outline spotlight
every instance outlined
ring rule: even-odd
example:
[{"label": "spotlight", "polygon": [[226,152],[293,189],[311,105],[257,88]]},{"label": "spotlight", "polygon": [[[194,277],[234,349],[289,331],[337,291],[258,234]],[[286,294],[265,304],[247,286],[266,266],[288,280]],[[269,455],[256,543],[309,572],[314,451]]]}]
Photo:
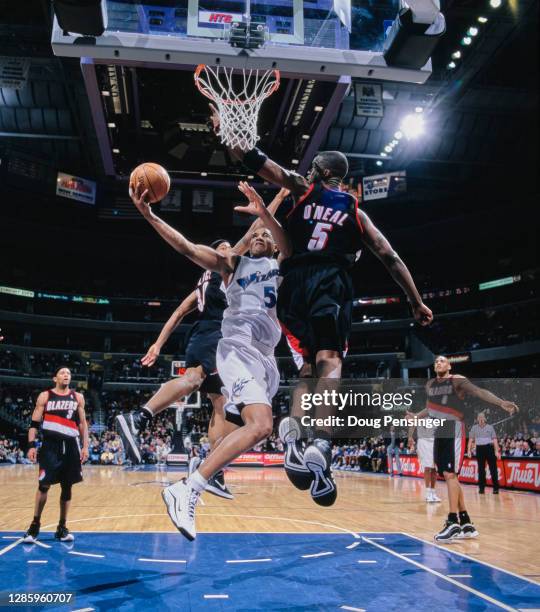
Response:
[{"label": "spotlight", "polygon": [[387,157],[387,153],[383,151],[383,152],[380,153],[380,156],[383,157]]},{"label": "spotlight", "polygon": [[377,160],[376,163],[377,166],[382,166],[383,164],[383,162],[381,160]]},{"label": "spotlight", "polygon": [[396,139],[395,139],[391,141],[390,145],[394,147],[395,146],[398,144],[398,140]]},{"label": "spotlight", "polygon": [[113,148],[112,151],[113,153],[118,154],[120,153],[120,150],[117,148]]},{"label": "spotlight", "polygon": [[415,112],[418,113],[422,113],[424,109],[422,108],[424,107],[418,106],[415,108]]},{"label": "spotlight", "polygon": [[384,150],[386,153],[390,153],[392,151],[392,147],[390,145],[386,145],[388,146],[385,146]]},{"label": "spotlight", "polygon": [[418,114],[409,114],[403,118],[400,126],[401,130],[405,135],[409,139],[414,139],[416,138],[424,133],[424,120],[422,116]]},{"label": "spotlight", "polygon": [[456,63],[453,61],[452,61],[448,63],[447,66],[448,69],[455,69],[456,67]]},{"label": "spotlight", "polygon": [[490,3],[491,8],[497,9],[498,8],[502,5],[502,0],[490,0],[489,5]]},{"label": "spotlight", "polygon": [[296,165],[297,164],[299,163],[299,160],[297,159],[292,159],[291,163]]},{"label": "spotlight", "polygon": [[321,112],[323,110],[323,106],[315,106],[314,109],[315,112]]},{"label": "spotlight", "polygon": [[478,22],[482,24],[485,24],[488,20],[487,18],[483,16],[479,16],[478,18]]},{"label": "spotlight", "polygon": [[451,54],[452,59],[457,59],[461,58],[462,53],[458,50]]},{"label": "spotlight", "polygon": [[469,36],[465,36],[462,40],[462,45],[467,46],[469,46],[472,42],[472,38]]},{"label": "spotlight", "polygon": [[209,175],[208,174],[207,172],[201,172],[201,177],[205,177]]},{"label": "spotlight", "polygon": [[394,137],[395,139],[399,140],[403,137],[403,133],[399,130],[395,132]]},{"label": "spotlight", "polygon": [[479,30],[478,29],[477,27],[470,27],[468,31],[468,35],[473,37],[478,35]]}]

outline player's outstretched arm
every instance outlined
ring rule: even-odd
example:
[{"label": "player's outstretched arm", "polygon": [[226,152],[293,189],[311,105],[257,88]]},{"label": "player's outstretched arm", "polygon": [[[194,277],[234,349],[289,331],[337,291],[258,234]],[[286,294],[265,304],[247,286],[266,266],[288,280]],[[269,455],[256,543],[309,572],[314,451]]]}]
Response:
[{"label": "player's outstretched arm", "polygon": [[271,231],[280,252],[280,257],[283,259],[289,257],[292,253],[292,247],[288,236],[284,229],[265,205],[261,196],[247,182],[239,182],[239,190],[245,195],[249,202],[248,206],[236,206],[235,210],[239,212],[244,212],[258,216],[262,223]]},{"label": "player's outstretched arm", "polygon": [[[249,249],[249,245],[252,233],[258,229],[263,225],[261,219],[257,218],[250,227],[241,239],[234,245],[233,250],[236,255],[244,255]],[[275,215],[280,206],[283,201],[290,193],[289,189],[281,188],[266,209],[273,215]]]},{"label": "player's outstretched arm", "polygon": [[131,195],[131,199],[141,214],[145,218],[161,237],[177,251],[204,269],[218,272],[224,278],[228,278],[234,270],[235,256],[232,252],[230,255],[222,255],[210,247],[200,244],[196,244],[190,241],[179,232],[165,222],[152,211],[150,205],[146,200],[147,190],[141,192],[140,187],[138,185],[135,190]]},{"label": "player's outstretched arm", "polygon": [[48,397],[48,393],[44,391],[39,394],[31,419],[31,424],[28,433],[28,437],[29,449],[27,454],[29,461],[35,462],[37,457],[37,450],[35,447],[36,436],[41,424],[45,407]]},{"label": "player's outstretched arm", "polygon": [[415,318],[421,325],[428,325],[433,321],[433,316],[432,312],[423,302],[408,268],[384,236],[371,221],[364,211],[359,211],[360,218],[364,231],[362,234],[362,238],[367,247],[378,257],[385,266],[397,284],[402,288],[408,299],[412,309]]},{"label": "player's outstretched arm", "polygon": [[[238,147],[228,149],[231,155],[240,161],[246,166],[265,180],[271,183],[290,190],[293,195],[303,195],[309,186],[308,181],[303,177],[297,173],[285,169],[275,162],[271,160],[257,148],[248,151],[244,151]],[[213,125],[214,132],[218,135],[220,122],[219,113],[215,106],[210,103],[211,115],[210,119]]]},{"label": "player's outstretched arm", "polygon": [[467,378],[458,376],[453,377],[455,388],[466,394],[474,396],[481,400],[498,407],[504,410],[510,414],[513,414],[519,411],[518,407],[514,402],[503,400],[490,391],[479,387],[474,384]]},{"label": "player's outstretched arm", "polygon": [[187,296],[175,310],[164,325],[155,343],[150,346],[145,356],[141,358],[141,363],[145,366],[150,367],[154,364],[158,357],[162,348],[176,328],[186,316],[196,308],[197,304],[197,294],[195,290]]}]

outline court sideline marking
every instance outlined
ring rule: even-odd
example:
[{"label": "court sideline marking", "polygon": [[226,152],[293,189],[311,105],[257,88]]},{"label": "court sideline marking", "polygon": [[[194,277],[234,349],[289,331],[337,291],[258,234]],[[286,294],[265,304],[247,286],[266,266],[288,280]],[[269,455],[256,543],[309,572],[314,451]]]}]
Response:
[{"label": "court sideline marking", "polygon": [[479,563],[517,578],[528,582],[536,586],[540,586],[539,582],[530,579],[524,575],[520,575],[511,571],[494,565],[488,562],[473,557],[465,553],[453,550],[449,550],[442,546],[416,536],[410,534],[406,532],[401,532],[403,535],[431,546],[446,552],[450,554],[454,554],[475,562]]},{"label": "court sideline marking", "polygon": [[516,612],[516,609],[485,594],[467,585],[461,583],[435,570],[412,559],[394,551],[387,547],[376,542],[372,541],[368,538],[362,537],[362,539],[372,546],[376,547],[402,560],[428,572],[440,578],[489,602],[509,612]]}]

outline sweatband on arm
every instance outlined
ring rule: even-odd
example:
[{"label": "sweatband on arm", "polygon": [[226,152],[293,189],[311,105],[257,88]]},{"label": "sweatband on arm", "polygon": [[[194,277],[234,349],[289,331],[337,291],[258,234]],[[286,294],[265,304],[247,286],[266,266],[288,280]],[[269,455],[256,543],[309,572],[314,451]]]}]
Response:
[{"label": "sweatband on arm", "polygon": [[255,173],[258,173],[269,157],[261,151],[255,147],[245,153],[242,162],[247,168]]},{"label": "sweatband on arm", "polygon": [[32,420],[31,423],[30,428],[34,428],[39,430],[41,426],[41,421]]}]

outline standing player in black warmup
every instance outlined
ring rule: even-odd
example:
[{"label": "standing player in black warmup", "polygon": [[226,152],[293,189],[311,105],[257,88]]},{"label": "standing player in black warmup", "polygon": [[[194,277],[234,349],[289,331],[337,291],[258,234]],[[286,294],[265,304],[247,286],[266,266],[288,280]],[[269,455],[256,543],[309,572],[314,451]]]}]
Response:
[{"label": "standing player in black warmup", "polygon": [[[82,465],[88,458],[88,430],[84,407],[85,403],[83,395],[69,388],[71,380],[71,373],[68,367],[60,367],[53,378],[55,384],[54,388],[43,392],[38,396],[28,435],[29,448],[28,457],[32,462],[36,462],[36,433],[41,429],[43,441],[39,451],[39,483],[35,501],[34,519],[24,537],[24,542],[33,543],[38,537],[40,529],[40,518],[46,502],[50,485],[61,483],[60,506],[60,518],[54,537],[64,542],[73,541],[74,537],[67,528],[66,523],[71,497],[72,485],[82,481]],[[79,445],[79,438],[82,438],[82,450]]]},{"label": "standing player in black warmup", "polygon": [[[366,246],[378,257],[407,296],[416,320],[423,325],[429,324],[433,317],[431,310],[424,305],[409,271],[387,240],[358,206],[358,201],[353,195],[339,190],[348,169],[347,157],[337,151],[322,152],[315,157],[307,178],[281,167],[256,148],[245,152],[235,147],[231,151],[245,166],[265,180],[289,190],[292,196],[279,207],[276,217],[287,232],[292,243],[293,255],[283,262],[280,270],[283,280],[278,293],[278,316],[283,328],[299,340],[304,355],[311,362],[313,374],[320,378],[341,379],[342,360],[352,325],[353,289],[349,270],[358,258],[362,247]],[[326,440],[316,439],[303,451],[298,424],[290,417],[280,423],[280,436],[285,444],[286,456],[285,464],[287,475],[297,488],[310,490],[313,500],[322,505],[331,505],[336,499],[336,488],[331,473],[331,444]],[[219,114],[211,104],[214,131],[219,132]]]},{"label": "standing player in black warmup", "polygon": [[[211,449],[218,445],[225,433],[225,399],[221,393],[222,382],[217,372],[216,361],[217,345],[222,336],[221,327],[224,311],[227,306],[225,295],[221,289],[222,280],[221,275],[215,272],[205,271],[199,280],[196,288],[180,305],[165,324],[156,342],[142,359],[143,365],[151,366],[159,356],[160,350],[176,327],[187,314],[197,308],[200,314],[198,319],[191,329],[186,340],[186,371],[183,375],[164,384],[140,410],[116,417],[117,428],[121,436],[127,455],[136,463],[141,463],[140,436],[150,424],[153,417],[167,408],[180,399],[186,397],[199,390],[208,394],[213,406],[213,411],[209,427],[209,437]],[[224,238],[214,241],[210,246],[223,256],[232,250],[239,255],[243,255],[249,248],[249,243],[252,232],[252,227],[233,248]],[[218,471],[208,482],[206,491],[227,499],[232,499],[233,495],[225,484],[223,471]],[[275,210],[287,195],[286,190],[281,190],[269,206],[269,210]],[[196,470],[200,462],[200,458],[193,458],[189,467],[190,473]],[[131,195],[134,202],[144,200],[145,195],[137,191]]]},{"label": "standing player in black warmup", "polygon": [[447,357],[440,355],[435,358],[434,367],[436,378],[429,380],[426,386],[426,408],[416,415],[408,413],[410,417],[429,417],[444,419],[444,423],[435,430],[434,459],[439,475],[443,477],[447,484],[449,503],[449,513],[443,529],[433,537],[440,543],[448,543],[457,538],[474,538],[479,535],[467,512],[462,489],[458,479],[463,461],[466,440],[464,420],[465,416],[464,399],[467,394],[494,405],[512,414],[519,409],[513,402],[502,400],[486,389],[481,389],[462,376],[450,374],[451,365]]}]

